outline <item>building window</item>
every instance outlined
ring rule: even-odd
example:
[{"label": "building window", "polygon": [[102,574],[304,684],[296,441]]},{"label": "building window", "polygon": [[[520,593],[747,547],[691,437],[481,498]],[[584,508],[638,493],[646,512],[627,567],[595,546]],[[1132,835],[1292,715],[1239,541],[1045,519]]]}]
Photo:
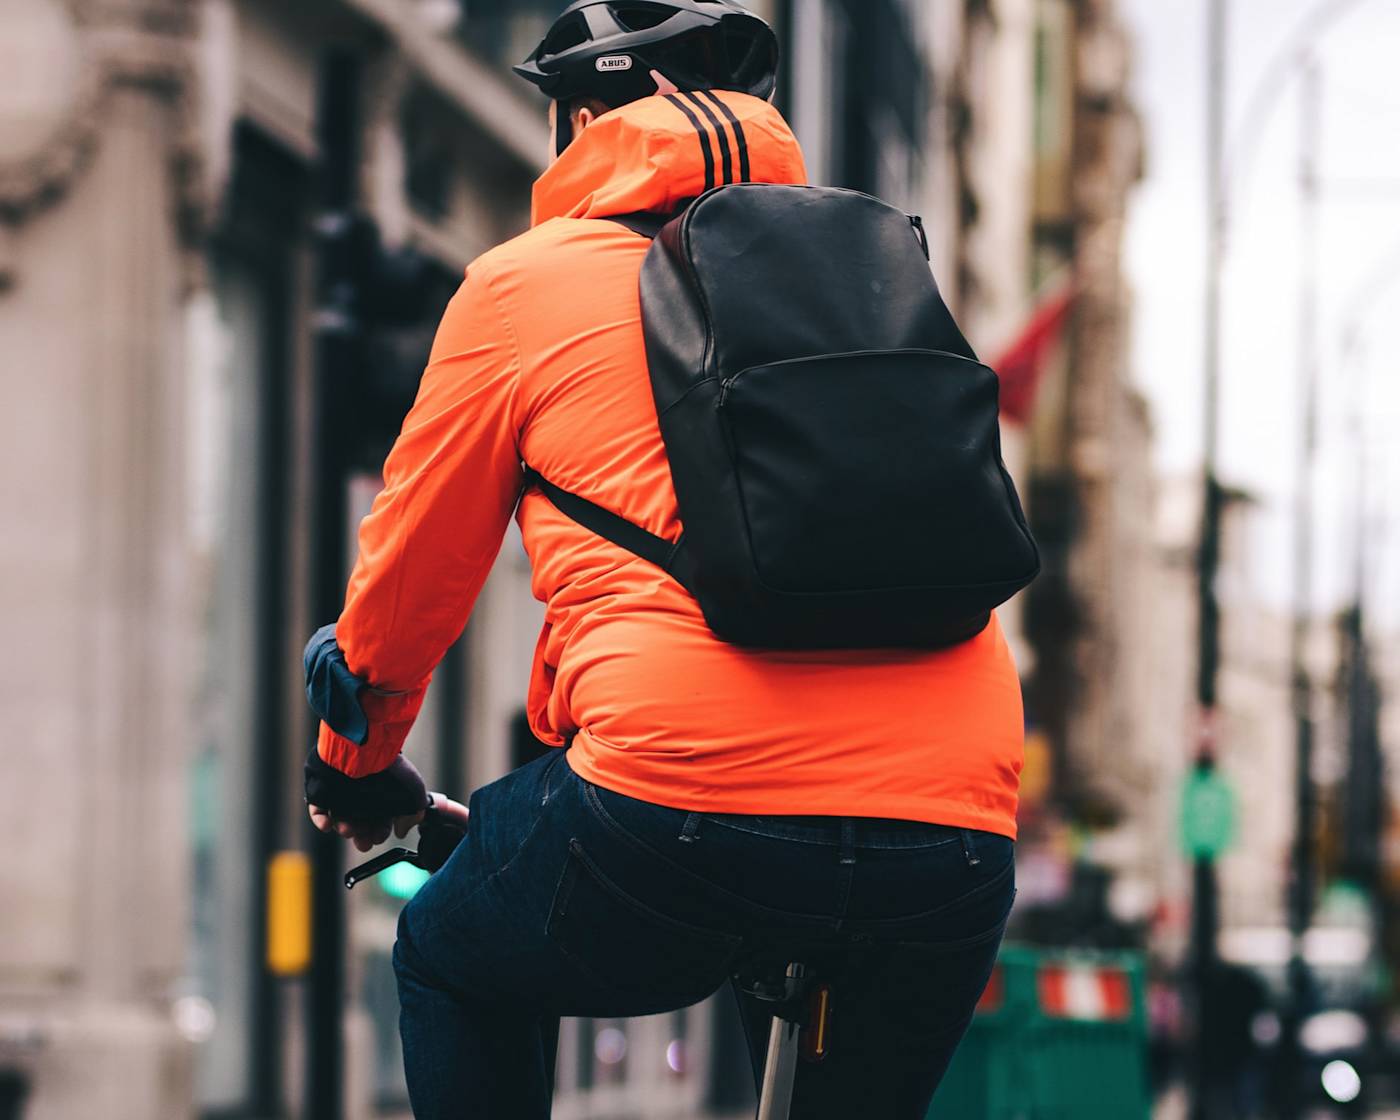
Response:
[{"label": "building window", "polygon": [[1034,120],[1034,210],[1036,223],[1053,224],[1069,221],[1071,215],[1070,179],[1073,135],[1074,83],[1073,60],[1073,14],[1066,0],[1038,0],[1035,43]]}]

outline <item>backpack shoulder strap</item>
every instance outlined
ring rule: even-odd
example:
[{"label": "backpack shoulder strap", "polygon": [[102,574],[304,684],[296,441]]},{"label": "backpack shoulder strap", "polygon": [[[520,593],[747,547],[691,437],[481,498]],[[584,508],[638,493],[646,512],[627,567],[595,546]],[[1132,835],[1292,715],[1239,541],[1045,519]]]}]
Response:
[{"label": "backpack shoulder strap", "polygon": [[[672,542],[653,534],[605,508],[556,486],[528,466],[524,474],[525,487],[537,486],[560,511],[583,527],[663,569],[693,594],[690,578],[691,560],[684,538]],[[663,227],[686,209],[689,200],[670,213],[642,212],[610,216],[605,218],[649,240],[655,240]]]},{"label": "backpack shoulder strap", "polygon": [[620,225],[633,232],[650,240],[654,240],[662,228],[674,215],[644,212],[630,214],[609,216],[605,219]]},{"label": "backpack shoulder strap", "polygon": [[680,216],[695,200],[687,199],[667,213],[645,211],[626,214],[609,216],[604,219],[618,224],[641,236],[654,240],[659,234],[661,229],[672,220]]},{"label": "backpack shoulder strap", "polygon": [[689,590],[689,554],[685,547],[684,537],[674,542],[655,535],[602,506],[564,490],[543,478],[536,470],[526,468],[524,485],[538,487],[560,511],[583,527],[661,568]]}]

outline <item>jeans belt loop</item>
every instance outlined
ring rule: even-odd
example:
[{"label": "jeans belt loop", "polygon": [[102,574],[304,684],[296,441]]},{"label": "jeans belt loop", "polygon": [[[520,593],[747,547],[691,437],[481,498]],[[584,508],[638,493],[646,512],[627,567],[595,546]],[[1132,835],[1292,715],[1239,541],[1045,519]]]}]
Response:
[{"label": "jeans belt loop", "polygon": [[855,820],[849,817],[841,818],[840,863],[844,865],[851,865],[855,864],[856,835]]},{"label": "jeans belt loop", "polygon": [[701,819],[701,813],[692,811],[687,816],[678,838],[683,843],[695,843],[699,838]]},{"label": "jeans belt loop", "polygon": [[969,867],[977,867],[981,862],[981,857],[977,854],[973,832],[965,828],[960,830],[962,845],[965,858]]}]

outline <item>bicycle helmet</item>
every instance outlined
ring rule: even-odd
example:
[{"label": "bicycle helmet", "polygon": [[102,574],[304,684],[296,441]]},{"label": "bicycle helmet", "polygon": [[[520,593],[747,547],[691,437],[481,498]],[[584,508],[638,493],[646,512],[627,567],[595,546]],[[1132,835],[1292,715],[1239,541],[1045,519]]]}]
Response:
[{"label": "bicycle helmet", "polygon": [[[778,39],[768,24],[733,0],[576,0],[565,9],[527,60],[513,70],[558,103],[582,97],[596,98],[612,109],[658,92],[662,89],[651,75],[654,70],[679,90],[728,89],[767,99],[775,88],[778,59]],[[558,148],[561,153],[571,139],[568,117],[562,106],[558,116]]]}]

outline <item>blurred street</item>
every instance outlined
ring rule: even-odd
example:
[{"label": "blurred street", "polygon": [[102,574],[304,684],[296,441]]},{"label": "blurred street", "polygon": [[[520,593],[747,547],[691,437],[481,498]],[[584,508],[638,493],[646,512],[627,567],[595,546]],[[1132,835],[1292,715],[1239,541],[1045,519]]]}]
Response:
[{"label": "blurred street", "polygon": [[[811,182],[870,193],[921,219],[933,276],[968,343],[999,375],[1001,450],[1040,550],[1041,576],[997,612],[1025,697],[1014,906],[1002,955],[928,1120],[1400,1120],[1400,342],[1400,101],[1392,75],[1400,5],[1374,0],[745,0],[777,33],[783,62],[773,100],[800,143]],[[341,877],[365,856],[308,827],[301,768],[317,733],[303,683],[302,644],[341,612],[359,524],[384,486],[382,465],[415,398],[439,321],[473,260],[532,224],[532,188],[552,156],[546,100],[512,73],[564,8],[564,0],[6,0],[0,22],[0,332],[12,422],[0,444],[2,507],[0,701],[10,732],[0,811],[20,843],[0,865],[0,1120],[407,1120],[393,952],[399,913],[428,875],[403,862],[347,893]],[[535,737],[551,625],[514,520],[472,615],[438,668],[405,748],[431,788],[460,798],[555,749]],[[564,1019],[554,1080],[557,1120],[726,1120],[754,1115],[755,1095],[740,1015],[727,989],[690,1008],[641,1019]],[[629,0],[628,19],[661,18]]]}]

